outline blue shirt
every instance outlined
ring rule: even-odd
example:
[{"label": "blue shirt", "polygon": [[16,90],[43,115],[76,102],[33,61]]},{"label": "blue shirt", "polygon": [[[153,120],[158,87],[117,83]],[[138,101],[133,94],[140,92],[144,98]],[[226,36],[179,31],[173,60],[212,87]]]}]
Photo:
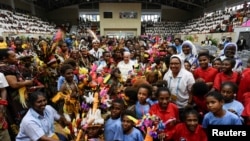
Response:
[{"label": "blue shirt", "polygon": [[141,132],[137,129],[133,127],[133,131],[129,134],[124,134],[123,141],[144,141],[144,139]]},{"label": "blue shirt", "polygon": [[43,116],[39,114],[32,108],[29,109],[27,113],[22,120],[22,123],[21,121],[19,132],[16,138],[16,141],[36,141],[44,135],[49,137],[53,135],[54,133],[54,120],[58,120],[60,117],[60,116],[55,109],[48,105],[45,108]]},{"label": "blue shirt", "polygon": [[243,104],[236,100],[231,101],[233,102],[228,103],[224,103],[223,108],[223,109],[227,110],[230,109],[234,110],[237,114],[239,116],[241,116],[242,112],[243,112],[244,108]]},{"label": "blue shirt", "polygon": [[177,45],[179,46],[174,45],[176,48],[177,54],[180,54],[182,51],[182,45]]},{"label": "blue shirt", "polygon": [[110,118],[106,121],[104,129],[104,135],[105,141],[122,141],[123,139],[123,132],[121,120],[120,118],[114,120],[111,118]]},{"label": "blue shirt", "polygon": [[[57,86],[57,90],[59,91],[61,87],[65,80],[66,79],[62,76],[61,75],[58,79]],[[75,74],[73,79],[78,85],[78,80],[76,75]]]},{"label": "blue shirt", "polygon": [[136,118],[138,119],[142,119],[143,116],[149,112],[150,106],[149,104],[143,105],[141,105],[138,101],[135,106]]},{"label": "blue shirt", "polygon": [[158,103],[158,100],[153,100],[149,98],[147,98],[146,102],[150,104],[150,106],[151,106]]},{"label": "blue shirt", "polygon": [[210,125],[242,125],[241,119],[236,115],[226,110],[225,110],[226,112],[224,116],[220,118],[213,116],[215,115],[211,112],[207,113],[204,117],[202,124],[203,128],[207,128],[209,124]]}]

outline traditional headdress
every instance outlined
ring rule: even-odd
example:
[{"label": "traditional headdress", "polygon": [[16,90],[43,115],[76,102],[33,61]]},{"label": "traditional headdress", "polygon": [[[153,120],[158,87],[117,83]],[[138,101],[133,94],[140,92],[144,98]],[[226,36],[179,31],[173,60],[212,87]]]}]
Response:
[{"label": "traditional headdress", "polygon": [[94,42],[100,43],[100,41],[97,37],[95,33],[90,29],[87,29],[87,31],[93,38],[92,43],[96,43]]}]

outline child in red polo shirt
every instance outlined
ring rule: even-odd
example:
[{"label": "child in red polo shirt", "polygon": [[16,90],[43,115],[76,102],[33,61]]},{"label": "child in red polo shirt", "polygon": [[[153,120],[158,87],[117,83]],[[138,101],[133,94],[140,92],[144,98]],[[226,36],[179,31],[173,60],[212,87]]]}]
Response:
[{"label": "child in red polo shirt", "polygon": [[209,54],[205,53],[200,53],[198,57],[199,65],[199,67],[198,68],[194,70],[193,75],[194,73],[194,77],[196,81],[201,81],[206,83],[209,87],[211,89],[213,85],[214,80],[218,72],[219,71],[211,66],[209,66]]},{"label": "child in red polo shirt", "polygon": [[220,88],[222,83],[228,81],[236,83],[234,84],[239,84],[240,80],[240,76],[238,72],[236,72],[232,71],[232,70],[235,65],[236,61],[233,59],[229,58],[225,58],[222,63],[222,66],[221,71],[223,72],[218,73],[215,78],[212,90],[211,91],[215,90],[220,91]]},{"label": "child in red polo shirt", "polygon": [[159,87],[156,93],[157,100],[158,98],[158,103],[153,105],[150,109],[149,111],[150,115],[155,115],[159,117],[166,125],[167,127],[164,133],[159,134],[160,140],[169,140],[165,137],[169,137],[171,138],[174,132],[174,127],[179,120],[179,112],[177,106],[173,103],[170,102],[171,93],[170,92],[168,88],[164,87]]},{"label": "child in red polo shirt", "polygon": [[208,141],[206,133],[200,124],[198,124],[198,118],[199,116],[197,111],[191,108],[186,108],[184,112],[184,123],[180,123],[175,126],[175,131],[173,137],[173,141]]},{"label": "child in red polo shirt", "polygon": [[202,123],[202,120],[204,116],[208,111],[206,103],[206,100],[205,95],[209,92],[209,88],[206,84],[205,82],[195,82],[192,87],[191,92],[193,96],[192,98],[194,107],[198,112],[200,117],[199,123]]}]

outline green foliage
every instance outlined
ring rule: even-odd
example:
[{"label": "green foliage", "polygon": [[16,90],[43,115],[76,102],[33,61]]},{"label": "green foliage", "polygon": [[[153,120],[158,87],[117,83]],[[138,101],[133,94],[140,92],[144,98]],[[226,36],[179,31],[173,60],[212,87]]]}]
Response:
[{"label": "green foliage", "polygon": [[211,35],[210,35],[206,37],[212,41],[212,45],[217,46],[219,41],[218,39],[214,38],[213,39]]},{"label": "green foliage", "polygon": [[187,35],[186,37],[185,35],[185,40],[190,40],[192,43],[194,41],[194,37],[191,35]]},{"label": "green foliage", "polygon": [[19,37],[21,38],[20,39],[23,41],[27,39],[27,37],[23,35]]},{"label": "green foliage", "polygon": [[217,40],[219,39],[213,38],[210,40],[212,41],[212,45],[213,45],[217,46],[219,41]]}]

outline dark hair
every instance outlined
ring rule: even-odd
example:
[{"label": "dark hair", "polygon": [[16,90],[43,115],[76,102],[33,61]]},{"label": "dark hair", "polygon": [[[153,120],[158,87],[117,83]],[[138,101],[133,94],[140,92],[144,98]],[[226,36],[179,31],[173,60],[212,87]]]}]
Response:
[{"label": "dark hair", "polygon": [[174,46],[170,46],[167,48],[172,48],[174,53],[176,54],[177,52],[177,48]]},{"label": "dark hair", "polygon": [[11,51],[10,49],[6,48],[2,49],[0,49],[0,60],[5,60],[3,59],[8,58],[9,54],[8,52]]},{"label": "dark hair", "polygon": [[184,63],[188,63],[190,66],[191,68],[191,64],[188,60],[184,60]]},{"label": "dark hair", "polygon": [[210,96],[211,97],[213,97],[219,101],[223,101],[223,97],[221,93],[217,91],[211,91],[213,92],[209,92],[206,96],[206,98]]},{"label": "dark hair", "polygon": [[38,96],[44,96],[46,99],[46,94],[40,91],[36,91],[34,92],[30,93],[32,94],[28,94],[28,102],[30,106],[33,106],[36,101],[38,98]]},{"label": "dark hair", "polygon": [[108,54],[112,55],[111,54],[109,51],[105,51],[102,53],[104,58],[104,55],[108,53]]},{"label": "dark hair", "polygon": [[198,96],[202,96],[206,95],[209,91],[209,87],[207,86],[205,82],[196,82],[192,85],[192,89],[191,90],[193,95]]},{"label": "dark hair", "polygon": [[144,88],[148,90],[148,96],[149,98],[152,94],[152,86],[149,84],[143,84],[139,85],[137,92],[138,93],[140,88]]},{"label": "dark hair", "polygon": [[170,90],[166,87],[159,87],[157,90],[157,92],[155,94],[158,99],[160,92],[165,91],[167,91],[169,94],[170,96],[171,94]]},{"label": "dark hair", "polygon": [[181,43],[181,39],[179,38],[175,38],[174,41],[177,40]]},{"label": "dark hair", "polygon": [[77,66],[76,62],[73,58],[69,58],[67,59],[63,62],[63,66],[64,64],[68,64],[72,66],[72,67],[76,67]]},{"label": "dark hair", "polygon": [[230,81],[225,81],[227,82],[223,82],[221,85],[221,89],[225,86],[227,85],[231,87],[232,88],[234,93],[237,93],[238,91],[238,87],[235,83]]},{"label": "dark hair", "polygon": [[157,57],[155,59],[154,57],[154,61],[158,66],[160,63],[161,59]]},{"label": "dark hair", "polygon": [[198,58],[198,59],[203,56],[208,57],[206,58],[210,59],[210,57],[209,53],[203,52],[201,53],[199,53]]},{"label": "dark hair", "polygon": [[74,68],[69,64],[64,64],[60,67],[60,71],[61,75],[65,75],[63,74],[67,71],[65,70],[72,69],[73,71]]},{"label": "dark hair", "polygon": [[219,61],[221,62],[223,61],[219,58],[215,58],[212,62],[213,64],[215,61]]},{"label": "dark hair", "polygon": [[125,46],[128,47],[127,44],[128,42],[132,42],[130,43],[133,44],[133,41],[132,40],[128,40],[125,42]]},{"label": "dark hair", "polygon": [[231,65],[232,69],[234,67],[236,63],[235,59],[230,58],[226,58],[222,61],[224,62],[225,61],[229,61]]},{"label": "dark hair", "polygon": [[205,48],[203,48],[199,50],[198,55],[204,53],[209,54],[209,50]]},{"label": "dark hair", "polygon": [[124,107],[125,104],[124,103],[123,99],[117,98],[118,99],[114,99],[112,102],[112,104],[115,103],[119,103],[120,104]]},{"label": "dark hair", "polygon": [[193,114],[197,116],[198,120],[199,118],[199,114],[196,110],[191,107],[187,107],[184,109],[183,116],[184,114],[184,119],[186,119],[186,118],[189,114]]},{"label": "dark hair", "polygon": [[131,116],[135,118],[136,118],[136,116],[135,112],[134,112],[130,110],[126,110],[122,112],[121,116],[121,120],[123,120],[124,116],[127,116],[125,115],[130,116]]},{"label": "dark hair", "polygon": [[159,80],[156,82],[156,86],[159,87],[167,87],[168,85],[167,81],[165,80]]},{"label": "dark hair", "polygon": [[126,87],[124,91],[125,95],[131,100],[129,101],[133,100],[132,101],[136,102],[138,98],[137,97],[137,89],[133,87]]}]

